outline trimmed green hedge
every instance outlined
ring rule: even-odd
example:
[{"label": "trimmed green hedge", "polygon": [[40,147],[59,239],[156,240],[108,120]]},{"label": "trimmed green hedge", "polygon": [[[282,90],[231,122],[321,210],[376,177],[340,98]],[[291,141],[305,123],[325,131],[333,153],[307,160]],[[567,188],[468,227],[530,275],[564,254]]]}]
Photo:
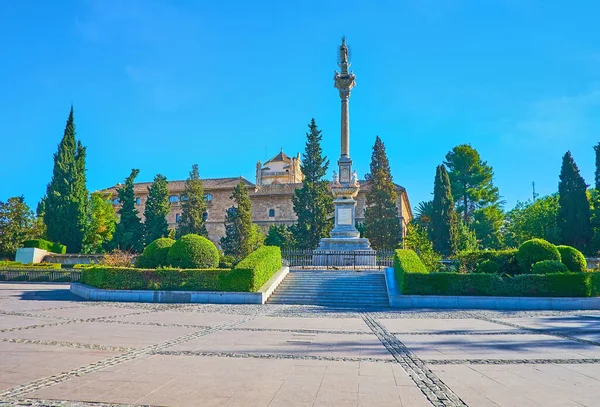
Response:
[{"label": "trimmed green hedge", "polygon": [[556,246],[561,256],[562,263],[566,265],[569,270],[573,272],[587,272],[587,261],[583,253],[576,249],[570,246],[560,245]]},{"label": "trimmed green hedge", "polygon": [[[416,272],[400,267],[400,263],[395,261],[395,274],[402,293],[406,295],[437,295],[460,296],[501,296],[516,297],[520,296],[533,297],[587,297],[600,295],[600,272],[580,273],[557,273],[541,275],[528,274],[503,277],[497,274],[471,274],[442,272],[436,273],[430,273]],[[399,257],[398,250],[394,259]]]},{"label": "trimmed green hedge", "polygon": [[497,262],[496,262],[492,260],[484,260],[484,261],[480,263],[477,267],[475,271],[478,273],[491,274],[498,274],[500,271],[500,267]]},{"label": "trimmed green hedge", "polygon": [[223,291],[236,292],[256,292],[275,272],[281,268],[281,253],[279,247],[261,247],[240,262],[236,268],[231,270],[223,269],[174,269],[170,268],[154,269],[119,268],[98,266],[82,270],[81,282],[94,287],[106,289],[151,290]]},{"label": "trimmed green hedge", "polygon": [[61,264],[57,263],[36,263],[24,264],[20,262],[12,261],[0,261],[0,269],[5,270],[22,270],[20,269],[29,270],[44,270],[49,269],[47,270],[61,269]]},{"label": "trimmed green hedge", "polygon": [[160,238],[155,240],[146,246],[142,254],[135,259],[135,266],[139,268],[151,268],[164,267],[168,265],[168,254],[171,247],[176,241],[174,239],[166,238]]},{"label": "trimmed green hedge", "polygon": [[457,256],[459,263],[459,268],[462,272],[469,273],[476,273],[478,265],[486,260],[493,261],[498,264],[500,274],[514,275],[522,273],[516,257],[517,249],[509,249],[507,250],[500,250],[496,251],[492,250],[484,251],[467,251],[459,253]]},{"label": "trimmed green hedge", "polygon": [[534,264],[532,267],[531,274],[544,274],[561,273],[565,273],[570,272],[566,265],[559,261],[555,260],[544,260]]},{"label": "trimmed green hedge", "polygon": [[546,260],[552,260],[561,261],[561,255],[555,245],[543,239],[534,238],[523,243],[519,246],[517,254],[517,259],[523,274],[528,274],[535,263]]},{"label": "trimmed green hedge", "polygon": [[61,244],[52,242],[42,239],[36,239],[32,240],[28,240],[23,242],[23,246],[27,248],[37,248],[48,251],[53,253],[62,254],[66,254],[67,247]]},{"label": "trimmed green hedge", "polygon": [[168,251],[167,262],[173,267],[187,269],[204,269],[217,268],[219,261],[219,253],[215,245],[208,238],[194,234],[189,234],[184,236],[171,245]]},{"label": "trimmed green hedge", "polygon": [[403,292],[404,276],[407,273],[420,273],[427,274],[428,272],[424,264],[418,256],[413,250],[405,249],[396,249],[394,256],[394,266],[396,279],[400,292]]}]

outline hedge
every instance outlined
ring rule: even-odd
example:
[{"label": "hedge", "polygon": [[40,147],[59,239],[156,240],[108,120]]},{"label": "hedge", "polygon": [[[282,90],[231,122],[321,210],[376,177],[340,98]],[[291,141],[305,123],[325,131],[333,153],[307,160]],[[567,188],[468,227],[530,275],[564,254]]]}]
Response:
[{"label": "hedge", "polygon": [[492,261],[498,264],[500,274],[514,275],[522,273],[516,257],[517,249],[509,249],[507,250],[467,251],[459,253],[457,257],[459,264],[459,269],[464,272],[469,273],[475,273],[479,264],[485,261]]},{"label": "hedge", "polygon": [[135,259],[135,266],[139,268],[154,268],[168,266],[168,253],[170,248],[176,241],[173,239],[163,237],[155,240],[146,246],[142,254]]},{"label": "hedge", "polygon": [[66,254],[67,247],[61,244],[52,242],[42,239],[36,239],[32,240],[28,240],[23,242],[23,246],[27,248],[37,248],[48,251],[53,253],[62,254]]},{"label": "hedge", "polygon": [[61,269],[61,264],[57,263],[36,263],[24,264],[20,262],[12,261],[0,261],[0,269],[5,270],[44,270],[49,269],[47,270]]},{"label": "hedge", "polygon": [[401,292],[403,291],[404,275],[408,273],[420,273],[427,274],[428,272],[424,264],[418,256],[413,250],[405,249],[396,249],[394,256],[394,263],[395,275],[397,283]]},{"label": "hedge", "polygon": [[[416,272],[400,267],[400,263],[395,261],[395,274],[402,293],[406,295],[437,295],[460,296],[501,296],[516,297],[520,296],[533,297],[587,297],[600,295],[600,272],[580,273],[557,273],[541,275],[528,274],[503,277],[497,274],[471,274],[442,272],[436,273],[430,273]],[[398,251],[396,251],[395,259],[399,257]]]},{"label": "hedge", "polygon": [[517,259],[523,274],[530,273],[532,265],[538,262],[546,260],[552,260],[561,261],[561,255],[555,245],[543,239],[535,238],[522,243],[519,247],[517,254]]},{"label": "hedge", "polygon": [[169,265],[179,268],[192,269],[217,268],[219,261],[219,253],[215,245],[206,237],[195,234],[189,234],[184,236],[171,245],[168,251],[167,261]]},{"label": "hedge", "polygon": [[478,264],[478,265],[475,271],[478,273],[493,274],[497,274],[500,272],[500,268],[497,262],[496,262],[492,260],[485,260]]},{"label": "hedge", "polygon": [[145,269],[96,266],[82,270],[81,282],[94,287],[106,289],[151,290],[223,291],[236,292],[256,292],[275,272],[281,268],[281,253],[279,247],[261,247],[239,263],[237,267],[231,270],[214,268],[208,269],[175,269],[171,268]]},{"label": "hedge", "polygon": [[544,274],[561,273],[565,273],[570,272],[566,265],[559,261],[555,260],[544,260],[534,264],[532,267],[531,274]]},{"label": "hedge", "polygon": [[570,246],[560,245],[556,246],[561,256],[562,263],[566,265],[569,270],[573,272],[587,272],[587,261],[583,253],[576,249]]}]

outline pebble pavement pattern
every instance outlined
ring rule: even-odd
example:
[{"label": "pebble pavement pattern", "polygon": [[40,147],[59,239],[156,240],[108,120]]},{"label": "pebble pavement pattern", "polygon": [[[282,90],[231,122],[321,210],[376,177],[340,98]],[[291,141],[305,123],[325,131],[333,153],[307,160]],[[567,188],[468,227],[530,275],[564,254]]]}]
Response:
[{"label": "pebble pavement pattern", "polygon": [[100,407],[117,406],[430,406],[598,406],[600,398],[600,312],[528,311],[524,312],[349,309],[288,305],[214,305],[111,303],[84,302],[68,293],[68,285],[0,283],[0,406]]}]

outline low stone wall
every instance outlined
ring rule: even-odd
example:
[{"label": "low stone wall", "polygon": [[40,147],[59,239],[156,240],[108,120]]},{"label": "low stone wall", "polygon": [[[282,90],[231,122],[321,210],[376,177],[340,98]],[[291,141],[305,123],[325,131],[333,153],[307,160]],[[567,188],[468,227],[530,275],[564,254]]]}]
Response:
[{"label": "low stone wall", "polygon": [[47,255],[43,258],[43,262],[58,264],[65,266],[72,266],[76,264],[96,264],[104,258],[104,255],[100,254],[61,254],[47,253]]},{"label": "low stone wall", "polygon": [[92,301],[142,302],[163,303],[196,303],[219,304],[264,304],[280,283],[287,275],[289,271],[289,267],[283,267],[268,280],[257,293],[245,292],[218,292],[196,291],[171,291],[149,290],[111,290],[95,288],[79,283],[75,283],[71,284],[70,292],[84,299]]},{"label": "low stone wall", "polygon": [[390,307],[404,309],[424,308],[435,309],[474,309],[497,310],[600,310],[600,297],[583,298],[565,297],[501,297],[467,296],[409,295],[402,295],[396,282],[393,268],[386,268],[385,275]]}]

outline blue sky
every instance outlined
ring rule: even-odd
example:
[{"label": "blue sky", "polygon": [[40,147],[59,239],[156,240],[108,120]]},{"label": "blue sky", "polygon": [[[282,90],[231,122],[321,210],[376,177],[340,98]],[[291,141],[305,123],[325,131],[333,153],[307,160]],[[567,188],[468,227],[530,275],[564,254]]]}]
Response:
[{"label": "blue sky", "polygon": [[541,195],[556,192],[562,154],[571,149],[586,181],[593,184],[594,146],[600,139],[600,3],[596,1],[489,0],[319,1],[288,2],[115,0],[42,2],[22,0],[0,4],[0,164],[0,200],[23,194],[34,208],[51,176],[53,154],[62,135],[70,104],[74,104],[78,137],[88,149],[88,187],[91,191],[121,183],[133,167],[141,170],[138,181],[150,181],[158,172],[170,179],[185,179],[192,164],[198,163],[202,177],[244,176],[254,182],[255,162],[275,155],[282,146],[289,155],[303,151],[307,125],[313,116],[323,132],[323,148],[334,165],[339,153],[339,98],[332,82],[340,36],[347,35],[357,84],[351,96],[351,154],[360,177],[367,171],[376,134],[385,141],[395,181],[407,188],[412,206],[431,197],[435,168],[454,145],[470,142],[495,170],[495,180],[508,209],[531,196],[532,180]]}]

